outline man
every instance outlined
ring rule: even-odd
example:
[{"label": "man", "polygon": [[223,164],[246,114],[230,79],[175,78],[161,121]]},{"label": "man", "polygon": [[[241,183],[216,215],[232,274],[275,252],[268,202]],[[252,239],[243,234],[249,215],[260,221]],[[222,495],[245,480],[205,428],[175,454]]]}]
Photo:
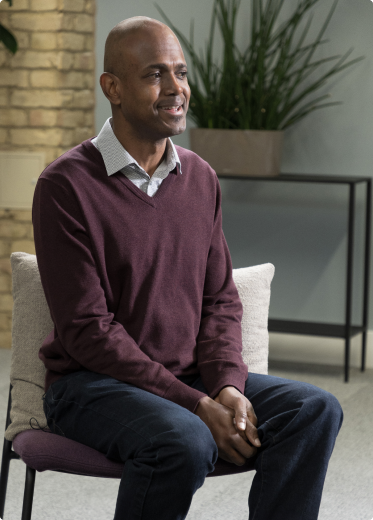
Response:
[{"label": "man", "polygon": [[45,411],[50,428],[57,433],[91,446],[110,458],[125,462],[114,519],[166,520],[185,519],[194,493],[213,469],[218,455],[236,467],[256,455],[256,473],[250,494],[250,518],[257,520],[309,520],[317,518],[326,469],[343,416],[336,398],[314,386],[272,377],[248,373],[241,355],[241,304],[233,282],[231,261],[221,226],[221,197],[218,179],[209,165],[193,153],[173,145],[169,137],[184,132],[190,95],[185,59],[177,38],[166,25],[143,16],[118,23],[107,38],[101,88],[111,104],[112,116],[95,139],[87,140],[55,161],[42,173],[36,188],[33,211],[36,249],[42,282],[55,327],[43,344],[39,355],[47,367]]}]

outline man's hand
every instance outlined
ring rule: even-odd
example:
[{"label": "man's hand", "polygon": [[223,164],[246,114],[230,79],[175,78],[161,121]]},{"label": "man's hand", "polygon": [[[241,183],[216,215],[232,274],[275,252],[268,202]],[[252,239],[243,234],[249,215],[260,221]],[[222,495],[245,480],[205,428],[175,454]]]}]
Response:
[{"label": "man's hand", "polygon": [[240,433],[242,437],[247,439],[253,446],[260,447],[261,445],[256,427],[257,423],[257,418],[253,408],[249,400],[244,396],[234,387],[230,386],[223,388],[215,399],[216,402],[225,406],[233,410],[234,412],[234,423],[238,432]]},{"label": "man's hand", "polygon": [[212,434],[217,445],[219,455],[222,459],[240,466],[246,462],[246,459],[252,457],[258,451],[244,439],[236,429],[233,422],[235,417],[235,413],[233,409],[217,402],[206,396],[201,399],[195,412],[208,427]]}]

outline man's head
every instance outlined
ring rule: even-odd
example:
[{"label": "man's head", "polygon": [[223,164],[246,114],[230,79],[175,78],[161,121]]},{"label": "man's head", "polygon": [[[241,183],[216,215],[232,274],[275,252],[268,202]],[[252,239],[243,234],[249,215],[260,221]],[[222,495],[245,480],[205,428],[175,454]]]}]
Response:
[{"label": "man's head", "polygon": [[109,33],[105,48],[104,72],[100,80],[102,89],[112,106],[114,125],[121,127],[143,139],[156,141],[181,133],[185,130],[190,94],[186,73],[187,69],[182,49],[174,33],[165,25],[158,21],[144,17],[135,17],[122,21]]}]

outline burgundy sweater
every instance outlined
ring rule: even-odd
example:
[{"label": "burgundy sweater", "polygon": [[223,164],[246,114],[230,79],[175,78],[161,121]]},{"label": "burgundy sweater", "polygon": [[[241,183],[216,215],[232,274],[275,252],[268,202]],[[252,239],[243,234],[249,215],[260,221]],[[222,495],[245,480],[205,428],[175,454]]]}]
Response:
[{"label": "burgundy sweater", "polygon": [[241,317],[242,307],[232,276],[232,267],[228,248],[222,231],[221,192],[216,174],[207,163],[190,151],[177,147],[182,167],[182,175],[176,167],[162,183],[154,198],[145,194],[121,173],[108,176],[100,153],[88,139],[49,165],[39,178],[34,195],[33,218],[37,259],[43,287],[55,327],[44,341],[39,354],[47,369],[46,388],[63,375],[83,369],[111,376],[174,402],[193,412],[204,394],[179,381],[176,376],[199,373],[210,396],[215,397],[224,386],[231,385],[243,392],[248,370],[242,359]]}]

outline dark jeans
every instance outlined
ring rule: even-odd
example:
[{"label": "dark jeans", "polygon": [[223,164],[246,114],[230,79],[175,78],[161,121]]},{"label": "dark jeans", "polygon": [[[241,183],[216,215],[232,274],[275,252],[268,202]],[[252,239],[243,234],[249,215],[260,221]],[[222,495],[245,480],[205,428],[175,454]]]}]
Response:
[{"label": "dark jeans", "polygon": [[[45,396],[44,407],[49,426],[54,432],[92,447],[103,453],[110,459],[125,462],[118,495],[114,520],[180,520],[186,517],[194,493],[202,485],[207,474],[213,470],[217,457],[217,446],[208,428],[197,416],[178,405],[133,386],[99,374],[81,371],[63,377],[52,385]],[[249,497],[250,520],[317,520],[323,486],[328,464],[342,420],[342,410],[336,398],[329,393],[311,385],[275,377],[249,373],[244,394],[251,402],[258,418],[258,428],[262,446],[258,451],[256,470]],[[206,391],[199,377],[194,376],[181,380],[195,388]]]}]

